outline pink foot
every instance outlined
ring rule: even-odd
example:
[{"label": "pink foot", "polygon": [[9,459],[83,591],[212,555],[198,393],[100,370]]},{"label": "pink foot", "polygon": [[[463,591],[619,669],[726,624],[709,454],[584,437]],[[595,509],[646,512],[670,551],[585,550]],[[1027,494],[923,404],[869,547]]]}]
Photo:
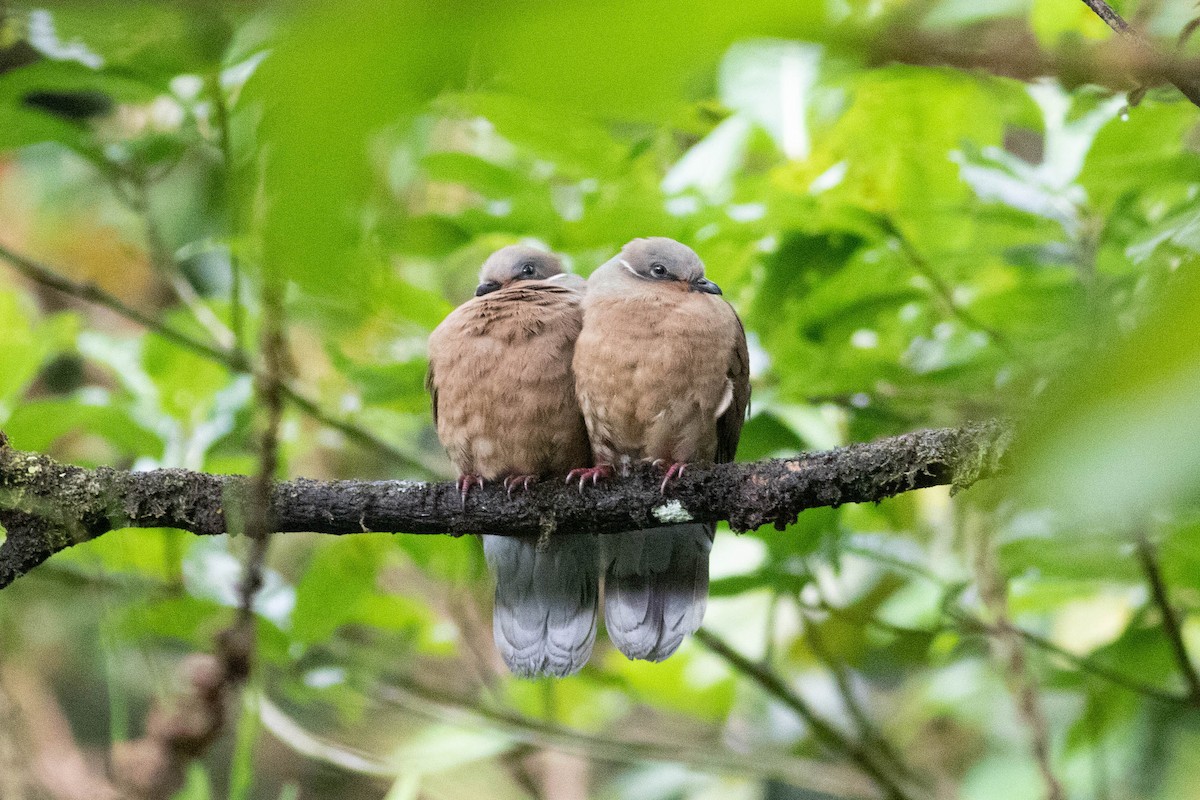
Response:
[{"label": "pink foot", "polygon": [[669,462],[665,459],[656,459],[652,464],[657,467],[667,466],[663,480],[660,486],[660,493],[665,494],[667,487],[672,483],[682,478],[685,470],[688,466],[687,462]]},{"label": "pink foot", "polygon": [[465,473],[460,475],[455,484],[459,490],[463,508],[465,509],[466,501],[472,485],[482,490],[484,483],[483,476]]},{"label": "pink foot", "polygon": [[568,474],[564,482],[568,484],[578,480],[580,494],[582,493],[585,483],[590,479],[593,486],[597,485],[600,479],[608,480],[614,473],[612,465],[606,464],[599,464],[593,467],[572,469]]},{"label": "pink foot", "polygon": [[530,485],[534,483],[538,480],[538,475],[510,475],[504,479],[503,484],[509,497],[511,497],[516,489],[520,487],[522,491],[528,491]]}]

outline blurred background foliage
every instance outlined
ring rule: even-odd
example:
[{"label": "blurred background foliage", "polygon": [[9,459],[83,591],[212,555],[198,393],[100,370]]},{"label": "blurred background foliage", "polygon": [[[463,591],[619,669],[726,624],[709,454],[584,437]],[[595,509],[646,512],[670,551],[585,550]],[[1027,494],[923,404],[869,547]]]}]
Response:
[{"label": "blurred background foliage", "polygon": [[[423,392],[425,336],[470,291],[480,262],[499,245],[540,241],[585,275],[635,235],[667,235],[693,245],[744,318],[751,342],[755,399],[738,458],[750,460],[1003,415],[1020,423],[1010,475],[957,496],[932,488],[873,505],[807,511],[789,530],[717,535],[707,633],[664,664],[629,663],[600,638],[591,666],[567,681],[519,682],[506,675],[490,643],[490,584],[475,540],[408,536],[276,536],[260,614],[259,667],[235,725],[191,771],[182,798],[809,798],[879,793],[882,785],[855,772],[865,751],[913,797],[1195,798],[1200,716],[1192,653],[1200,647],[1200,275],[1200,111],[1168,87],[1146,89],[1127,77],[1004,78],[1048,55],[1103,52],[1113,35],[1079,0],[801,0],[797,1],[213,3],[98,0],[44,4],[0,3],[0,257],[25,256],[161,321],[151,330],[10,270],[0,270],[0,424],[16,446],[80,464],[251,473],[255,467],[251,380],[240,365],[254,356],[261,276],[283,275],[291,362],[282,472],[312,477],[449,478]],[[201,539],[170,530],[126,530],[68,550],[0,594],[0,648],[6,668],[35,675],[89,749],[138,734],[150,701],[172,693],[172,667],[186,651],[205,650],[231,617],[243,540]],[[1116,7],[1165,48],[1191,53],[1191,0],[1126,0]],[[930,65],[929,46],[998,41],[973,70]]]}]

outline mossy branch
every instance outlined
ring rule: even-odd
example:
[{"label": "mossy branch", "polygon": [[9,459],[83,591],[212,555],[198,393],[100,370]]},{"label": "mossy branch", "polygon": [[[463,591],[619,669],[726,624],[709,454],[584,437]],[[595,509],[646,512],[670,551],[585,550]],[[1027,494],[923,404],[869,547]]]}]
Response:
[{"label": "mossy branch", "polygon": [[[582,491],[550,478],[510,497],[498,484],[471,493],[464,505],[454,484],[405,481],[317,481],[297,478],[274,486],[275,528],[280,532],[308,531],[332,534],[371,532],[519,535],[603,534],[656,527],[678,521],[727,522],[738,533],[772,523],[781,531],[805,509],[859,502],[872,502],[915,489],[939,485],[961,489],[998,472],[1012,433],[1007,423],[989,422],[958,428],[925,430],[824,452],[802,454],[792,458],[692,467],[663,494],[658,471],[646,465],[627,478]],[[89,469],[63,464],[41,454],[16,450],[0,433],[0,522],[9,532],[0,550],[0,587],[4,587],[62,549],[124,527],[172,527],[205,536],[227,533],[226,502],[248,491],[249,478],[170,469],[134,472],[105,468]]]}]

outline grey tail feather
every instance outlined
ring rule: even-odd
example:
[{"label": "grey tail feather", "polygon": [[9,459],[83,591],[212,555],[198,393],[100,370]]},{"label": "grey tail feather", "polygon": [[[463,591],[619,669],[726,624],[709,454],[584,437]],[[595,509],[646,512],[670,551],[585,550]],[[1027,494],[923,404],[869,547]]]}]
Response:
[{"label": "grey tail feather", "polygon": [[598,600],[598,547],[595,535],[572,535],[553,538],[539,551],[536,538],[485,536],[483,542],[485,557],[496,582],[493,629],[495,643],[507,667],[519,677],[564,676],[578,672],[589,659],[595,638]]},{"label": "grey tail feather", "polygon": [[606,626],[610,639],[628,658],[660,661],[671,655],[687,636],[698,629],[703,619],[708,596],[709,558],[714,532],[713,525],[691,523],[650,530],[626,532],[602,537],[606,568],[604,584]]}]

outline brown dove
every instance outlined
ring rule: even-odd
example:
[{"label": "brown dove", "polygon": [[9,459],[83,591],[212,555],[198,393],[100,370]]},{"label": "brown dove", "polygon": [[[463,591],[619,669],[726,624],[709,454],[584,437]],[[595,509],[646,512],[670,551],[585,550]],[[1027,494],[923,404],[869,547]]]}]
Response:
[{"label": "brown dove", "polygon": [[[575,341],[581,328],[583,279],[563,272],[559,258],[528,246],[510,246],[497,251],[483,264],[476,296],[451,312],[429,337],[429,386],[438,436],[460,473],[459,486],[464,505],[473,486],[501,479],[510,493],[542,477],[591,463],[587,434],[574,391],[571,366]],[[595,536],[556,537],[539,551],[535,538],[483,536],[484,554],[496,581],[493,627],[496,646],[511,671],[520,676],[573,674],[589,659],[595,637],[598,594],[598,554]]]},{"label": "brown dove", "polygon": [[[582,482],[626,471],[634,461],[652,461],[664,467],[663,492],[691,461],[733,461],[750,396],[747,344],[737,312],[722,298],[720,288],[705,277],[704,264],[690,248],[666,237],[633,240],[589,277],[584,303],[583,327],[574,352],[576,390],[588,430],[596,467],[572,472]],[[670,655],[701,624],[708,594],[708,560],[714,533],[713,525],[690,523],[601,537],[606,626],[611,640],[629,658],[659,661]]]}]

